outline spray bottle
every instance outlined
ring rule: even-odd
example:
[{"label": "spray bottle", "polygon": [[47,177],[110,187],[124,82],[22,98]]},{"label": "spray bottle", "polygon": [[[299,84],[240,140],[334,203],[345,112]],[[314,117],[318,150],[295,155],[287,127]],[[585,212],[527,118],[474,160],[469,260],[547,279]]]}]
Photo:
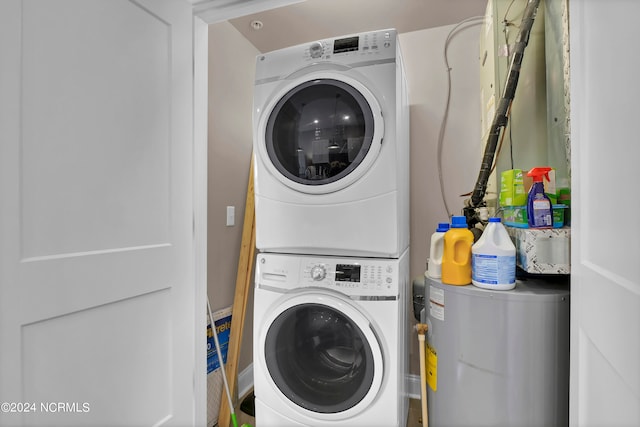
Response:
[{"label": "spray bottle", "polygon": [[528,193],[527,208],[528,223],[530,228],[552,228],[553,224],[552,206],[549,197],[545,194],[544,190],[543,175],[549,181],[548,172],[552,169],[548,167],[533,167],[526,175],[533,178],[533,183],[531,188]]}]

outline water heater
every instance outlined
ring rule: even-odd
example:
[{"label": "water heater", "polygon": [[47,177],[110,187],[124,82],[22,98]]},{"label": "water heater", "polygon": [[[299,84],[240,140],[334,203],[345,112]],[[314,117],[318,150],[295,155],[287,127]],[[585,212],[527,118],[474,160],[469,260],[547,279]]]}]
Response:
[{"label": "water heater", "polygon": [[438,426],[568,426],[569,400],[569,336],[570,296],[568,280],[559,279],[555,282],[538,279],[518,279],[515,288],[509,291],[486,290],[472,286],[451,286],[427,277],[425,283],[426,321],[429,327],[426,352],[429,425]]}]

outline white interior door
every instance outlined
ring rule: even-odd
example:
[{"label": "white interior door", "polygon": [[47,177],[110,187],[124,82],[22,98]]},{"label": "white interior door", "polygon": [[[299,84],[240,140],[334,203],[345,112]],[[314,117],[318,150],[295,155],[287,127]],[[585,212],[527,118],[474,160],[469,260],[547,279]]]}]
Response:
[{"label": "white interior door", "polygon": [[640,241],[637,220],[640,204],[637,189],[637,167],[640,150],[638,143],[638,102],[640,95],[638,76],[640,61],[635,44],[640,38],[640,30],[635,19],[640,13],[640,3],[626,0],[606,1],[570,1],[571,85],[572,191],[572,258],[571,373],[570,406],[571,424],[578,426],[640,426]]},{"label": "white interior door", "polygon": [[0,425],[110,425],[194,425],[194,384],[206,368],[195,364],[196,354],[193,207],[193,20],[190,4],[181,0],[156,0],[3,0],[0,4],[0,400],[11,403],[0,411]]}]

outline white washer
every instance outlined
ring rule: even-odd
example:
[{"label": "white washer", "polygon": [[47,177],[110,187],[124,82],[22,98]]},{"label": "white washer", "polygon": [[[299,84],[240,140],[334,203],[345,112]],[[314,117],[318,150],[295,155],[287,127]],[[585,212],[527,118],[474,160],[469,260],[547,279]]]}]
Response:
[{"label": "white washer", "polygon": [[257,258],[254,317],[254,383],[256,422],[260,427],[307,426],[405,426],[408,412],[408,333],[407,303],[409,284],[408,250],[398,259],[377,259],[271,254],[259,254]]},{"label": "white washer", "polygon": [[390,29],[324,40],[275,51],[257,57],[253,120],[254,133],[256,218],[256,247],[263,252],[383,257],[397,259],[409,245],[409,114],[406,82],[396,31]]}]

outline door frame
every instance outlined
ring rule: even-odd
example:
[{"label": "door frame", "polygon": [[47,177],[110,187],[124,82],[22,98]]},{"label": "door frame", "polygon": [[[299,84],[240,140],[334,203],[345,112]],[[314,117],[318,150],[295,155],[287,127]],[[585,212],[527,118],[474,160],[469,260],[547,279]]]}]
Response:
[{"label": "door frame", "polygon": [[[208,189],[207,185],[208,167],[208,63],[209,56],[208,47],[208,25],[235,18],[300,2],[306,0],[264,0],[238,1],[232,4],[215,0],[186,0],[192,4],[193,16],[193,125],[194,129],[193,154],[193,189],[194,193],[193,210],[194,249],[195,255],[194,277],[195,283],[195,331],[205,330],[207,315],[206,305],[207,299],[207,219]],[[195,426],[207,426],[207,380],[206,369],[194,371],[194,392],[195,396],[194,413]],[[196,333],[195,367],[206,367],[206,334]]]},{"label": "door frame", "polygon": [[205,331],[207,319],[206,309],[207,293],[207,213],[208,195],[207,191],[208,157],[207,121],[208,109],[208,25],[195,15],[193,21],[193,62],[194,72],[193,91],[193,120],[194,131],[193,166],[194,216],[193,220],[195,264],[195,330],[204,332],[196,334],[195,367],[205,367],[202,371],[197,370],[198,375],[194,379],[195,410],[194,419],[196,426],[207,426],[207,376],[206,372],[207,356],[207,347]]}]

